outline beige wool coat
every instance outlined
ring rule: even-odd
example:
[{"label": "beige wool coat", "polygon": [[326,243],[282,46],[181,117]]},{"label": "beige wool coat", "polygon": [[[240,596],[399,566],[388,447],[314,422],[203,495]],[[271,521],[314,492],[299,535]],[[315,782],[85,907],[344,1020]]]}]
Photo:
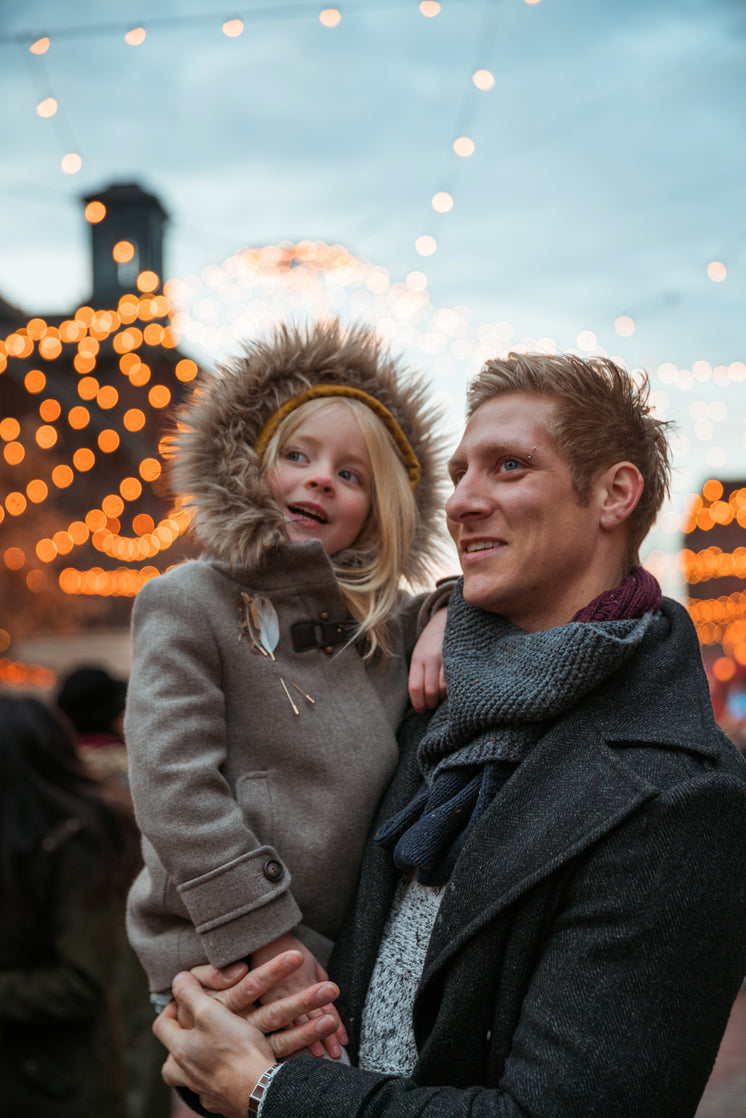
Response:
[{"label": "beige wool coat", "polygon": [[[236,572],[219,563],[194,560],[149,583],[138,596],[134,613],[134,668],[129,687],[125,730],[130,752],[132,792],[142,833],[145,865],[130,892],[127,930],[155,991],[167,989],[177,971],[205,962],[227,965],[301,924],[298,935],[324,961],[354,892],[368,826],[398,759],[394,734],[407,703],[407,652],[413,643],[418,602],[404,598],[394,657],[386,671],[363,660],[356,647],[293,651],[291,624],[309,620],[345,620],[347,613],[330,564],[319,541],[278,546],[263,572]],[[249,639],[241,638],[241,591],[269,596],[279,616],[280,637],[273,661],[253,651]],[[300,713],[296,716],[279,679],[283,678]],[[312,705],[293,684],[315,699]]]},{"label": "beige wool coat", "polygon": [[[176,972],[205,961],[226,966],[293,929],[324,964],[356,885],[364,841],[376,806],[397,762],[395,731],[407,704],[407,656],[414,644],[419,601],[403,592],[394,635],[394,653],[386,669],[364,659],[355,645],[296,649],[291,627],[299,622],[342,622],[350,617],[321,542],[287,543],[284,515],[267,488],[254,447],[265,424],[289,400],[321,383],[359,390],[375,398],[392,415],[422,467],[416,490],[417,530],[402,575],[412,584],[425,585],[430,565],[438,556],[438,531],[443,522],[440,461],[442,446],[423,382],[399,370],[372,331],[326,322],[307,329],[280,327],[267,341],[248,343],[243,356],[205,376],[180,416],[171,480],[176,495],[192,514],[192,528],[206,550],[202,559],[183,563],[142,587],[133,610],[133,662],[125,719],[133,801],[143,837],[144,868],[133,886],[128,902],[128,931],[155,991],[167,991]],[[280,622],[274,661],[258,653],[242,630],[243,594],[269,597]],[[343,552],[334,563],[355,566],[356,557]]]}]

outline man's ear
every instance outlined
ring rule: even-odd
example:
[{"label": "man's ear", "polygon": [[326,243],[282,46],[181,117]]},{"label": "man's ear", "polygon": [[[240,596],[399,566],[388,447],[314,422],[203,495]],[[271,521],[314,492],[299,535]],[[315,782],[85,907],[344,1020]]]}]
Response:
[{"label": "man's ear", "polygon": [[630,515],[640,500],[644,486],[644,480],[638,468],[632,463],[626,461],[614,464],[602,475],[600,490],[601,505],[599,522],[602,528],[612,531],[621,525]]}]

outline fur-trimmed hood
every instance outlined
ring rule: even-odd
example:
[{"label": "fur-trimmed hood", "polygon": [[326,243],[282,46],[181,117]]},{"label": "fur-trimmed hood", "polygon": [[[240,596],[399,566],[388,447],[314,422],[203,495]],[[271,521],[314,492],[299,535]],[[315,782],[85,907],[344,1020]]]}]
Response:
[{"label": "fur-trimmed hood", "polygon": [[212,557],[238,567],[258,565],[269,548],[286,541],[284,516],[260,475],[260,460],[254,448],[262,428],[284,403],[310,388],[324,383],[356,388],[374,397],[394,416],[419,461],[422,473],[414,495],[420,518],[404,575],[415,584],[427,576],[429,566],[442,554],[444,493],[443,443],[437,410],[427,401],[428,389],[421,376],[405,369],[392,358],[370,327],[342,328],[336,319],[307,326],[281,325],[267,339],[245,342],[242,355],[218,365],[214,373],[202,375],[190,400],[180,409],[170,472],[172,490],[192,515],[191,529]]}]

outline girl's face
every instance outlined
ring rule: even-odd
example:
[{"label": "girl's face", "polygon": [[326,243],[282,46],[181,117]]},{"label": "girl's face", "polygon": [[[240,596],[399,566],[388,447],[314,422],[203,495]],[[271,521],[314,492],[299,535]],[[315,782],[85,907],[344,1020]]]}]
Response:
[{"label": "girl's face", "polygon": [[306,417],[279,452],[276,467],[268,479],[272,494],[281,506],[288,522],[288,538],[294,542],[315,538],[320,540],[329,556],[352,545],[362,530],[371,508],[372,469],[369,454],[360,428],[354,416],[342,405],[334,403]]}]

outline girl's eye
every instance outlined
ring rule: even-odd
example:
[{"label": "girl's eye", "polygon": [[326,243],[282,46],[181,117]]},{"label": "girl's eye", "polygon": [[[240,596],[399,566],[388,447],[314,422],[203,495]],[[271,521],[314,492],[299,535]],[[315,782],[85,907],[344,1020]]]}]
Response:
[{"label": "girl's eye", "polygon": [[339,476],[344,480],[352,483],[359,484],[361,483],[361,478],[354,471],[347,469],[343,469],[339,471]]},{"label": "girl's eye", "polygon": [[286,457],[288,461],[295,462],[302,462],[306,460],[306,456],[299,450],[290,449],[286,451]]}]

